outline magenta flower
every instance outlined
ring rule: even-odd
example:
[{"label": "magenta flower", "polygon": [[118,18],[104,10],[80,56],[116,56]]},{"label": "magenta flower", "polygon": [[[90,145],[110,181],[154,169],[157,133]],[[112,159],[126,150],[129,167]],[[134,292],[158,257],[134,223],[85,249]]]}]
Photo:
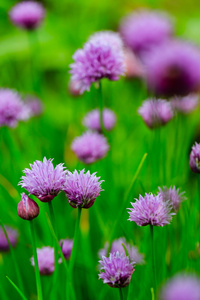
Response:
[{"label": "magenta flower", "polygon": [[[18,231],[8,226],[4,226],[5,229],[12,247],[15,247],[17,244],[19,235]],[[5,235],[3,230],[1,226],[0,228],[0,252],[6,252],[10,250],[10,248]]]},{"label": "magenta flower", "polygon": [[134,199],[137,201],[133,203],[130,204],[134,207],[132,208],[127,208],[130,210],[129,215],[130,215],[128,220],[135,222],[137,225],[142,226],[150,225],[159,226],[163,226],[170,223],[172,217],[175,213],[171,212],[172,207],[170,202],[168,201],[163,201],[163,199],[161,195],[160,194],[156,195],[154,195],[151,193],[148,194],[146,192],[144,197],[143,198],[140,194],[138,199]]},{"label": "magenta flower", "polygon": [[16,127],[18,123],[18,121],[23,120],[23,121],[29,118],[30,116],[30,111],[26,107],[22,101],[18,93],[13,90],[7,89],[2,89],[4,88],[0,89],[0,126],[3,126]]},{"label": "magenta flower", "polygon": [[131,48],[134,52],[140,55],[144,52],[148,51],[154,46],[162,43],[172,37],[173,32],[173,28],[172,23],[168,16],[162,12],[144,11],[137,11],[139,12],[132,13],[126,17],[123,18],[120,27],[120,31],[123,39],[126,45]]},{"label": "magenta flower", "polygon": [[167,202],[168,201],[171,203],[172,207],[175,212],[178,212],[179,209],[182,201],[186,200],[186,197],[182,195],[186,192],[183,192],[179,193],[179,188],[177,189],[176,190],[175,186],[168,188],[165,186],[163,186],[163,188],[158,187],[159,191],[158,195],[159,194],[160,194],[163,200],[163,201]]},{"label": "magenta flower", "polygon": [[102,190],[101,188],[101,184],[103,180],[99,181],[100,177],[96,177],[96,173],[90,174],[90,170],[85,173],[84,174],[84,169],[78,172],[76,169],[73,173],[69,172],[68,171],[67,178],[63,191],[64,190],[66,194],[68,201],[71,206],[75,208],[80,207],[85,208],[89,208],[93,205],[95,200],[99,195]]},{"label": "magenta flower", "polygon": [[24,103],[27,108],[30,112],[30,116],[32,117],[33,116],[38,116],[42,113],[44,109],[43,104],[39,99],[34,96],[27,96],[25,100],[25,103]]},{"label": "magenta flower", "polygon": [[187,96],[180,98],[182,97],[177,97],[170,99],[170,102],[172,106],[175,111],[183,114],[187,114],[193,111],[198,107],[199,103],[199,96],[196,94],[191,94]]},{"label": "magenta flower", "polygon": [[69,260],[70,258],[73,245],[73,239],[63,239],[65,240],[60,240],[60,242],[59,243],[63,254],[66,260]]},{"label": "magenta flower", "polygon": [[143,119],[143,120],[147,126],[151,129],[153,129],[161,126],[164,125],[170,121],[173,117],[173,111],[171,106],[170,103],[165,100],[159,99],[147,99],[147,100],[143,102],[141,107],[138,110],[139,116],[140,114]]},{"label": "magenta flower", "polygon": [[93,163],[94,162],[106,156],[107,153],[109,149],[109,144],[108,146],[107,140],[103,135],[96,132],[91,132],[90,131],[83,133],[81,137],[76,137],[73,141],[71,145],[71,148],[79,159],[83,162],[87,164]]},{"label": "magenta flower", "polygon": [[32,164],[34,165],[30,164],[31,169],[26,168],[23,172],[25,173],[25,176],[22,176],[19,185],[27,190],[31,194],[37,197],[40,201],[44,202],[48,202],[52,200],[63,188],[66,181],[66,176],[67,170],[63,166],[63,164],[59,164],[54,168],[52,163],[53,159],[47,160],[45,156],[42,162],[37,160]]},{"label": "magenta flower", "polygon": [[[127,287],[130,282],[133,273],[135,269],[134,269],[133,265],[129,260],[128,256],[126,256],[122,253],[117,252],[113,254],[111,252],[108,258],[104,256],[103,256],[101,261],[99,261],[102,267],[101,268],[101,273],[99,274],[99,278],[103,279],[103,283],[107,283],[110,287],[118,288],[123,287]],[[102,271],[103,269],[104,271],[103,273]]]},{"label": "magenta flower", "polygon": [[37,203],[26,195],[27,194],[23,193],[21,195],[21,200],[18,204],[17,208],[17,212],[20,218],[27,220],[31,220],[35,218],[39,215],[39,207]]},{"label": "magenta flower", "polygon": [[[114,254],[115,253],[118,251],[121,255],[121,253],[126,254],[123,246],[121,245],[124,244],[128,252],[130,257],[130,261],[135,264],[144,264],[144,255],[140,253],[139,252],[137,247],[132,245],[126,241],[127,240],[123,237],[120,238],[113,241],[111,246],[110,253]],[[102,250],[101,248],[98,253],[100,258],[103,256],[106,256],[108,251],[109,246],[107,242]]]},{"label": "magenta flower", "polygon": [[190,167],[191,170],[196,173],[200,173],[200,143],[199,145],[196,141],[194,146],[193,144],[192,150],[190,154],[190,159],[189,163]]},{"label": "magenta flower", "polygon": [[149,89],[157,95],[165,96],[169,97],[178,96],[184,96],[197,91],[200,86],[200,52],[198,48],[191,44],[185,42],[179,41],[171,41],[154,48],[151,52],[147,54],[144,60],[146,64],[147,81]]},{"label": "magenta flower", "polygon": [[[83,121],[83,125],[89,129],[99,131],[97,132],[101,132],[100,116],[100,112],[99,109],[95,109],[91,111],[84,117]],[[112,130],[116,123],[116,117],[115,113],[111,110],[107,108],[104,108],[103,111],[103,120],[104,128],[108,131]]]},{"label": "magenta flower", "polygon": [[184,274],[179,274],[177,275],[176,275],[172,278],[166,283],[161,291],[159,299],[162,300],[199,300],[200,298],[200,282],[199,278],[195,275],[189,274],[188,275]]},{"label": "magenta flower", "polygon": [[15,25],[24,29],[28,30],[32,30],[36,28],[40,25],[43,20],[45,16],[45,11],[41,3],[40,3],[33,1],[23,1],[19,3],[18,3],[11,9],[9,13],[10,19],[14,25]]},{"label": "magenta flower", "polygon": [[[38,261],[39,271],[41,275],[49,275],[53,273],[55,269],[55,261],[54,250],[55,249],[48,246],[46,247],[42,247],[41,249],[37,248],[37,255]],[[34,268],[35,266],[34,259],[33,255],[30,260],[31,260],[31,264]]]},{"label": "magenta flower", "polygon": [[120,37],[114,33],[102,32],[96,34],[92,36],[82,49],[77,50],[73,56],[74,62],[70,65],[71,69],[70,73],[72,74],[71,79],[72,82],[78,82],[80,85],[80,93],[82,93],[86,90],[90,91],[89,90],[92,83],[98,81],[103,78],[107,78],[110,80],[118,80],[121,75],[124,75],[125,71],[124,58],[123,50],[119,46],[122,42],[120,41]]}]

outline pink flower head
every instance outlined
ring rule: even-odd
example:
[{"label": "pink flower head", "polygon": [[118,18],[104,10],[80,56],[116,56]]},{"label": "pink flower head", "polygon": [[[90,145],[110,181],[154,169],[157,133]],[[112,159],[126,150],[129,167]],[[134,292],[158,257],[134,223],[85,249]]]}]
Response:
[{"label": "pink flower head", "polygon": [[32,164],[34,165],[30,164],[31,169],[26,168],[23,172],[25,173],[25,176],[22,176],[19,185],[27,190],[31,194],[37,197],[40,201],[44,202],[48,202],[52,200],[63,188],[66,181],[66,176],[67,170],[63,166],[63,164],[59,164],[54,168],[52,161],[53,159],[47,160],[45,156],[42,162],[37,160]]},{"label": "pink flower head", "polygon": [[[8,236],[8,238],[13,248],[14,247],[17,245],[19,235],[18,231],[8,226],[4,226],[5,229]],[[2,228],[1,226],[0,229],[0,252],[6,252],[10,250],[9,244]]]},{"label": "pink flower head", "polygon": [[179,193],[179,187],[177,190],[175,186],[168,188],[165,186],[163,186],[163,188],[158,187],[159,191],[159,193],[163,199],[163,201],[169,201],[171,204],[174,211],[177,212],[179,209],[182,201],[186,200],[186,197],[184,195],[185,192],[183,192]]},{"label": "pink flower head", "polygon": [[173,117],[173,111],[171,106],[170,103],[165,100],[161,99],[148,99],[143,102],[141,107],[138,110],[139,115],[142,117],[146,125],[151,129],[153,129],[161,126],[164,125],[170,121]]},{"label": "pink flower head", "polygon": [[[100,112],[99,109],[95,109],[91,111],[84,117],[83,121],[83,125],[89,129],[99,131],[97,132],[101,132],[100,116]],[[107,108],[104,108],[103,111],[103,120],[104,128],[108,131],[112,130],[116,123],[116,117],[115,113],[111,110]]]},{"label": "pink flower head", "polygon": [[90,38],[88,42],[84,45],[83,49],[78,49],[73,56],[74,62],[70,65],[71,69],[70,73],[72,74],[71,79],[72,82],[78,82],[80,87],[80,93],[82,93],[86,90],[90,91],[89,90],[92,83],[98,81],[103,78],[107,78],[110,80],[118,80],[121,75],[124,75],[125,71],[124,59],[124,55],[122,47],[120,47],[121,42],[119,37],[116,33],[100,32],[102,33],[97,33]]},{"label": "pink flower head", "polygon": [[27,30],[32,30],[36,28],[40,25],[43,20],[45,16],[45,11],[41,3],[40,3],[33,1],[23,1],[19,3],[18,3],[10,10],[9,15],[12,22],[14,24],[17,26]]},{"label": "pink flower head", "polygon": [[83,133],[81,137],[76,137],[73,141],[71,145],[71,148],[75,153],[80,160],[87,164],[93,163],[94,162],[106,156],[107,153],[109,149],[109,144],[108,146],[107,140],[103,135],[96,132],[91,132],[90,131]]},{"label": "pink flower head", "polygon": [[196,94],[191,94],[184,97],[175,97],[171,99],[170,98],[170,102],[174,110],[178,112],[183,114],[187,114],[195,110],[199,104],[199,96]]},{"label": "pink flower head", "polygon": [[93,205],[95,200],[99,195],[102,190],[101,187],[102,180],[100,181],[100,177],[96,177],[96,173],[90,174],[90,170],[85,173],[84,174],[84,169],[78,172],[76,169],[73,173],[69,172],[68,172],[66,181],[64,189],[63,189],[66,194],[68,201],[71,206],[75,208],[80,207],[85,208],[89,208]]},{"label": "pink flower head", "polygon": [[128,78],[143,78],[145,75],[145,69],[142,63],[137,57],[130,49],[127,48],[124,50],[125,60],[126,71],[125,76]]},{"label": "pink flower head", "polygon": [[[54,250],[55,249],[48,246],[46,247],[42,247],[41,249],[37,248],[37,255],[38,261],[39,271],[41,275],[50,275],[54,272],[55,268],[55,261]],[[31,264],[34,268],[35,266],[34,257],[31,257]]]},{"label": "pink flower head", "polygon": [[175,213],[171,212],[172,207],[170,202],[168,201],[163,201],[163,197],[159,194],[154,196],[152,193],[147,194],[146,192],[144,197],[143,198],[140,194],[138,199],[134,199],[137,201],[131,204],[133,208],[127,208],[130,210],[129,215],[130,215],[128,220],[135,222],[137,225],[142,226],[150,225],[159,226],[163,226],[170,223],[172,217]]},{"label": "pink flower head", "polygon": [[190,159],[189,164],[192,171],[196,173],[200,173],[200,143],[195,142],[195,145],[193,145],[192,150],[190,154]]},{"label": "pink flower head", "polygon": [[[128,286],[130,282],[133,273],[135,269],[134,269],[133,265],[129,260],[128,256],[127,255],[126,257],[124,253],[115,252],[117,253],[110,253],[109,257],[108,258],[104,256],[103,256],[101,261],[99,261],[101,265],[101,272],[99,275],[99,278],[103,279],[103,283],[107,283],[110,287],[119,288]],[[103,269],[104,272],[102,272]]]},{"label": "pink flower head", "polygon": [[63,254],[66,260],[69,260],[71,255],[73,244],[73,239],[63,239],[65,240],[60,240],[59,244],[60,244],[62,251]]},{"label": "pink flower head", "polygon": [[138,11],[131,14],[123,18],[120,27],[120,31],[125,44],[129,47],[136,53],[140,55],[147,51],[149,51],[152,47],[162,43],[172,37],[173,32],[173,28],[172,23],[168,16],[162,12],[144,11]]},{"label": "pink flower head", "polygon": [[181,41],[173,41],[168,42],[154,48],[145,56],[144,60],[146,67],[146,73],[148,86],[151,92],[152,92],[156,95],[169,97],[178,96],[184,96],[194,92],[198,91],[200,84],[200,52],[198,48],[191,44]]}]

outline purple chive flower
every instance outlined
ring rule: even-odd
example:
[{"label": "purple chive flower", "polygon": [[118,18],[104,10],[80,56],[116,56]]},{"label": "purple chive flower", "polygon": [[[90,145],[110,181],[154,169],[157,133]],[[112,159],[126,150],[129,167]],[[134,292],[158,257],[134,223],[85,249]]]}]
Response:
[{"label": "purple chive flower", "polygon": [[130,215],[128,220],[135,222],[138,226],[154,225],[155,226],[163,226],[170,223],[172,217],[175,213],[171,212],[172,207],[170,202],[168,201],[163,201],[163,197],[159,194],[157,195],[153,195],[152,193],[147,194],[146,192],[144,197],[143,198],[140,194],[138,199],[134,199],[137,201],[133,203],[130,204],[134,207],[132,208],[127,208],[130,210],[129,215]]},{"label": "purple chive flower", "polygon": [[73,245],[73,239],[63,239],[65,240],[60,240],[59,244],[60,244],[62,251],[63,254],[66,260],[68,260],[70,258]]},{"label": "purple chive flower", "polygon": [[124,51],[125,59],[126,72],[125,76],[128,78],[141,78],[145,77],[145,71],[144,66],[143,66],[141,61],[138,58],[130,49],[126,48]]},{"label": "purple chive flower", "polygon": [[0,127],[3,126],[16,127],[18,123],[18,121],[27,119],[31,116],[29,111],[21,100],[21,99],[18,93],[13,90],[7,89],[2,89],[4,88],[0,89]]},{"label": "purple chive flower", "polygon": [[162,43],[172,37],[173,32],[173,28],[172,23],[168,16],[162,12],[142,11],[138,12],[132,13],[126,17],[123,18],[120,27],[120,31],[123,39],[126,45],[131,48],[134,52],[140,55],[144,52],[148,51],[154,46]]},{"label": "purple chive flower", "polygon": [[124,55],[122,47],[118,46],[123,42],[120,41],[120,37],[114,33],[102,32],[94,35],[90,38],[88,42],[84,45],[83,49],[78,49],[73,56],[74,62],[70,65],[71,69],[70,73],[72,74],[71,78],[72,82],[79,82],[80,86],[80,93],[83,93],[86,89],[88,92],[92,83],[98,81],[103,78],[107,78],[110,80],[118,80],[121,75],[124,75],[125,72]]},{"label": "purple chive flower", "polygon": [[20,218],[27,220],[31,220],[35,218],[39,215],[39,207],[37,203],[26,195],[27,194],[23,193],[21,195],[21,200],[18,204],[17,208],[17,212]]},{"label": "purple chive flower", "polygon": [[199,300],[200,298],[200,280],[196,275],[188,274],[189,275],[183,274],[180,274],[176,275],[167,282],[161,291],[159,300]]},{"label": "purple chive flower", "polygon": [[[12,247],[15,247],[18,241],[18,235],[19,237],[18,231],[8,226],[4,226],[5,229]],[[10,250],[9,245],[7,241],[6,237],[2,228],[1,226],[0,229],[0,252],[6,252]]]},{"label": "purple chive flower", "polygon": [[198,48],[191,44],[181,41],[171,41],[154,48],[151,52],[147,54],[144,60],[146,65],[147,81],[149,89],[157,95],[164,95],[168,97],[179,96],[184,96],[194,92],[198,90],[200,86],[200,52]]},{"label": "purple chive flower", "polygon": [[17,4],[11,9],[9,13],[10,19],[14,25],[15,25],[24,29],[28,30],[32,30],[36,28],[40,25],[43,20],[45,16],[45,11],[41,3],[40,3],[33,1],[24,1]]},{"label": "purple chive flower", "polygon": [[187,114],[195,110],[199,104],[199,96],[196,94],[191,94],[184,97],[177,97],[170,99],[170,102],[172,106],[175,111],[183,114]]},{"label": "purple chive flower", "polygon": [[123,287],[127,287],[130,282],[133,273],[135,269],[134,269],[133,265],[129,260],[128,256],[125,256],[122,252],[121,255],[118,251],[115,253],[110,253],[109,257],[108,258],[104,256],[103,256],[101,261],[98,262],[102,265],[101,270],[105,270],[99,274],[99,278],[103,279],[103,283],[107,283],[110,287],[118,288]]},{"label": "purple chive flower", "polygon": [[[86,114],[83,120],[83,125],[89,129],[99,131],[97,132],[101,132],[100,116],[100,112],[99,109],[95,109]],[[103,111],[103,122],[105,129],[109,131],[112,130],[116,123],[116,117],[115,113],[111,110],[107,108],[104,108]]]},{"label": "purple chive flower", "polygon": [[39,99],[33,96],[27,96],[25,100],[25,105],[30,112],[30,116],[32,117],[33,116],[38,116],[42,113],[44,109],[43,104]]},{"label": "purple chive flower", "polygon": [[66,176],[67,170],[63,166],[63,164],[59,164],[54,168],[52,163],[53,159],[47,160],[45,156],[42,162],[37,160],[32,164],[34,165],[30,164],[31,169],[26,168],[23,172],[25,173],[25,176],[22,176],[19,185],[27,190],[31,194],[37,197],[40,201],[44,202],[48,202],[52,200],[63,188],[66,181]]},{"label": "purple chive flower", "polygon": [[159,191],[158,195],[159,194],[160,194],[164,202],[169,201],[171,204],[174,211],[177,212],[179,209],[182,201],[186,200],[186,197],[182,195],[186,192],[183,192],[179,193],[179,188],[177,189],[176,190],[175,186],[168,188],[165,186],[163,186],[163,188],[158,187]]},{"label": "purple chive flower", "polygon": [[83,162],[87,164],[93,163],[94,162],[106,156],[107,153],[109,149],[109,144],[108,146],[107,140],[103,135],[96,132],[91,132],[90,131],[83,133],[81,137],[76,137],[73,141],[71,145],[71,148],[79,159]]},{"label": "purple chive flower", "polygon": [[[43,275],[49,275],[53,273],[55,269],[55,261],[54,250],[55,249],[48,246],[46,247],[42,247],[41,249],[37,248],[37,254],[39,269],[40,274]],[[34,268],[35,266],[34,259],[33,255],[30,260],[31,260],[31,264]]]},{"label": "purple chive flower", "polygon": [[192,150],[190,154],[190,159],[189,163],[190,167],[191,170],[196,173],[200,173],[200,143],[199,145],[196,141],[194,146],[193,144]]},{"label": "purple chive flower", "polygon": [[[130,261],[134,263],[135,264],[144,264],[144,255],[140,253],[139,252],[137,247],[130,244],[125,240],[126,239],[122,237],[113,241],[111,246],[110,253],[115,253],[118,251],[121,255],[121,253],[126,254],[123,246],[121,245],[124,244],[128,252],[130,257]],[[99,250],[99,257],[106,256],[108,251],[109,246],[107,241],[104,247],[104,248]]]},{"label": "purple chive flower", "polygon": [[96,173],[90,174],[90,170],[85,173],[84,174],[84,169],[78,172],[76,169],[73,173],[69,172],[68,171],[67,178],[64,189],[63,189],[66,194],[68,201],[71,206],[75,208],[80,207],[85,208],[89,208],[93,205],[95,200],[102,190],[101,188],[101,184],[103,180],[99,181],[100,177],[96,177]]},{"label": "purple chive flower", "polygon": [[81,87],[81,82],[77,81],[74,81],[70,80],[68,86],[68,91],[71,96],[77,97],[81,95],[81,91],[80,93]]},{"label": "purple chive flower", "polygon": [[147,99],[147,100],[143,102],[141,107],[138,110],[139,116],[140,114],[143,119],[143,120],[147,126],[151,129],[153,129],[161,126],[164,125],[170,121],[173,117],[173,111],[171,106],[170,103],[165,100],[161,99]]}]

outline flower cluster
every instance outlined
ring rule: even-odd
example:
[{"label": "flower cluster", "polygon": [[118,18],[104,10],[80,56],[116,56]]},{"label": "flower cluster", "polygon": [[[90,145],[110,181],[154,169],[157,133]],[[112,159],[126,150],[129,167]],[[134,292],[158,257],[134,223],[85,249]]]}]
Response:
[{"label": "flower cluster", "polygon": [[78,49],[73,56],[74,62],[70,65],[71,69],[70,73],[72,74],[71,79],[72,82],[79,82],[80,92],[82,94],[85,90],[89,90],[92,83],[99,80],[103,78],[107,78],[110,80],[118,80],[121,75],[124,75],[125,71],[124,56],[122,46],[122,42],[118,34],[113,32],[99,32],[89,38],[89,41],[84,45],[83,49]]},{"label": "flower cluster", "polygon": [[[91,111],[84,117],[83,121],[83,125],[89,129],[99,131],[97,132],[101,132],[100,116],[100,112],[99,109],[95,109]],[[116,117],[115,113],[111,110],[107,108],[104,108],[103,111],[103,122],[104,128],[108,131],[110,131],[115,126],[116,122]]]},{"label": "flower cluster", "polygon": [[[14,247],[15,247],[18,241],[19,234],[18,231],[8,226],[4,226],[5,229],[9,240],[13,248]],[[6,237],[4,232],[1,226],[0,229],[0,252],[5,252],[9,251],[9,244]]]},{"label": "flower cluster", "polygon": [[170,98],[170,102],[174,110],[175,111],[183,114],[187,114],[191,112],[196,109],[199,104],[199,96],[196,94],[191,94],[184,97],[175,97],[171,99]]},{"label": "flower cluster", "polygon": [[68,201],[71,206],[75,208],[80,207],[85,208],[89,208],[93,205],[95,200],[102,190],[101,188],[101,184],[103,181],[99,181],[100,177],[96,177],[96,173],[90,174],[90,170],[85,173],[83,172],[86,170],[82,169],[79,174],[77,170],[76,169],[73,173],[69,172],[68,171],[66,182],[63,190],[66,194]]},{"label": "flower cluster", "polygon": [[[99,275],[99,278],[103,279],[103,283],[106,283],[111,287],[117,288],[122,287],[127,287],[130,282],[133,273],[135,269],[134,269],[133,265],[129,260],[128,256],[126,256],[122,253],[117,252],[115,253],[110,253],[110,254],[108,258],[104,256],[103,255],[102,260],[99,261],[101,265],[101,272]],[[102,271],[103,269],[104,271],[103,273]]]},{"label": "flower cluster", "polygon": [[172,208],[172,204],[168,201],[164,201],[161,195],[162,194],[154,195],[151,193],[147,194],[146,192],[144,197],[140,196],[139,194],[139,199],[134,199],[137,201],[131,204],[133,208],[129,208],[130,211],[129,214],[130,215],[128,220],[133,221],[138,225],[141,226],[151,225],[158,226],[163,226],[170,223],[172,217],[175,213],[171,212]]},{"label": "flower cluster", "polygon": [[196,173],[200,173],[200,143],[199,145],[196,141],[195,145],[193,145],[192,150],[190,154],[190,159],[189,164],[192,171]]},{"label": "flower cluster", "polygon": [[63,254],[66,260],[70,260],[69,259],[71,255],[73,244],[73,240],[71,239],[63,239],[65,240],[60,240],[60,242],[59,243]]},{"label": "flower cluster", "polygon": [[32,30],[36,28],[40,25],[43,20],[45,16],[45,11],[43,7],[40,3],[33,1],[24,1],[15,5],[11,10],[9,14],[12,22],[14,24],[17,26],[27,30]]},{"label": "flower cluster", "polygon": [[184,195],[185,192],[183,192],[179,193],[179,187],[177,190],[175,186],[168,188],[165,185],[162,189],[159,187],[158,186],[159,192],[158,194],[160,194],[163,200],[163,201],[167,202],[168,201],[170,202],[174,211],[177,212],[179,209],[182,201],[183,201],[187,198]]},{"label": "flower cluster", "polygon": [[[55,269],[55,261],[54,250],[55,249],[48,246],[46,247],[42,247],[41,249],[37,249],[37,255],[38,261],[39,271],[41,275],[49,275],[53,273]],[[34,259],[35,258],[31,257],[31,263],[34,268],[35,266],[35,264]]]}]

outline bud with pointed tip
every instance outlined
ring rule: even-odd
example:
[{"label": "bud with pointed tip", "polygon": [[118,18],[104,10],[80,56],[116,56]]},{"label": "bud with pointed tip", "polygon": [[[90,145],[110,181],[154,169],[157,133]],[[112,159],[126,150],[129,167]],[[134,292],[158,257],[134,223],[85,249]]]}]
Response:
[{"label": "bud with pointed tip", "polygon": [[17,212],[20,218],[27,220],[31,220],[35,218],[39,215],[39,207],[37,203],[26,195],[27,194],[23,193],[21,195],[21,200],[18,204],[17,208]]}]

